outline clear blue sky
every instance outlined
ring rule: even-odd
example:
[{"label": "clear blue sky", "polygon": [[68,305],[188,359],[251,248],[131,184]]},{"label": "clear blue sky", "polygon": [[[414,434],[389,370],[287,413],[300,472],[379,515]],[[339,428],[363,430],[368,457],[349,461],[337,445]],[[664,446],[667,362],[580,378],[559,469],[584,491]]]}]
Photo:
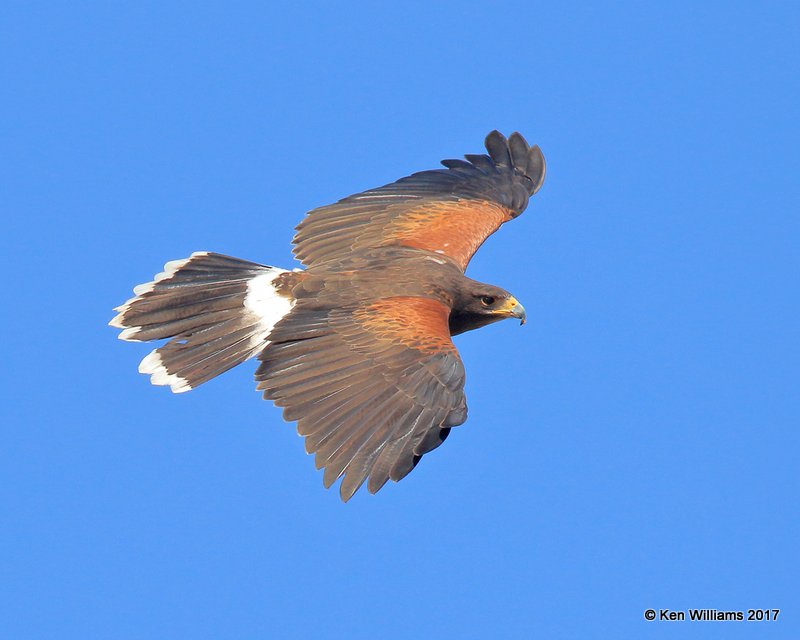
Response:
[{"label": "clear blue sky", "polygon": [[[3,638],[795,638],[799,637],[798,528],[798,333],[798,35],[800,12],[794,3],[379,3],[299,3],[268,9],[261,3],[8,3],[0,9],[4,304],[0,473],[0,633]],[[254,391],[250,363],[182,397],[152,386],[135,369],[149,346],[121,343],[106,322],[134,285],[149,279],[165,261],[208,249],[289,268],[291,230],[306,210],[466,153],[481,152],[484,135],[493,128],[522,131],[548,158],[548,180],[525,214],[488,241],[467,274],[511,290],[529,309],[525,328],[508,321],[456,339],[468,373],[469,421],[401,483],[343,505],[322,483],[293,428]],[[648,608],[783,609],[775,623],[647,623],[642,612]]]}]

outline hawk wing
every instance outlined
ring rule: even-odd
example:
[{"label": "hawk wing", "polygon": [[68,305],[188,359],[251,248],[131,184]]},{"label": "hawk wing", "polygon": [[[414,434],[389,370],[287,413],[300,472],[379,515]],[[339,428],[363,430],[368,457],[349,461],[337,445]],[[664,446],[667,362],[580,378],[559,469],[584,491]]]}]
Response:
[{"label": "hawk wing", "polygon": [[520,133],[514,133],[507,139],[496,130],[487,135],[485,144],[489,155],[467,155],[465,160],[446,160],[441,163],[447,168],[416,173],[390,184],[350,196],[334,204],[312,210],[296,229],[294,254],[304,265],[311,266],[338,258],[360,249],[385,246],[405,246],[442,254],[452,258],[463,271],[476,250],[500,225],[522,213],[531,197],[542,185],[545,175],[545,161],[538,146],[530,147]]},{"label": "hawk wing", "polygon": [[256,374],[259,389],[284,410],[285,419],[297,422],[298,433],[306,438],[306,451],[314,453],[317,469],[325,467],[324,484],[328,488],[343,474],[340,495],[346,502],[368,477],[368,490],[375,494],[390,478],[396,482],[409,473],[423,455],[442,444],[451,427],[464,423],[467,411],[463,389],[465,376],[463,365],[450,338],[448,327],[449,308],[436,300],[418,297],[389,297],[339,309],[317,309],[308,301],[299,300],[293,311],[277,325],[270,336],[270,343],[258,358],[262,361]]}]

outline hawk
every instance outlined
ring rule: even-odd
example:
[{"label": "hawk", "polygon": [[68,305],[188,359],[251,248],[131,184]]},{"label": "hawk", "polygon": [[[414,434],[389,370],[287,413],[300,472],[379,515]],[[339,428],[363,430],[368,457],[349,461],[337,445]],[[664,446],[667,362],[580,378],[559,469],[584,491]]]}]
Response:
[{"label": "hawk", "polygon": [[121,305],[109,325],[122,329],[119,338],[131,341],[170,340],[143,358],[138,370],[176,393],[186,392],[252,357],[260,361],[255,376],[258,390],[282,409],[285,420],[294,421],[328,488],[341,477],[340,496],[347,502],[365,481],[371,494],[407,475],[425,454],[438,447],[467,416],[464,367],[451,337],[506,318],[525,320],[525,309],[508,291],[464,276],[469,260],[490,234],[522,213],[545,179],[545,161],[538,146],[531,146],[516,132],[507,139],[495,130],[484,140],[488,155],[466,155],[464,160],[443,160],[444,169],[427,170],[312,210],[296,228],[293,252],[306,269],[285,270],[210,252],[197,252],[185,259],[168,262],[152,282],[134,287],[135,297]]}]

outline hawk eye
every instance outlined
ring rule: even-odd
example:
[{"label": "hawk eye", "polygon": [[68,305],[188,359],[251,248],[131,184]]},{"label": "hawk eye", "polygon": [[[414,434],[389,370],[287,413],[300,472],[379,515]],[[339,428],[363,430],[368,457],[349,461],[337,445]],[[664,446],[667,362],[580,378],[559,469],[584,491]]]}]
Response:
[{"label": "hawk eye", "polygon": [[481,299],[481,303],[485,306],[490,306],[495,303],[495,298],[491,296],[483,296]]}]

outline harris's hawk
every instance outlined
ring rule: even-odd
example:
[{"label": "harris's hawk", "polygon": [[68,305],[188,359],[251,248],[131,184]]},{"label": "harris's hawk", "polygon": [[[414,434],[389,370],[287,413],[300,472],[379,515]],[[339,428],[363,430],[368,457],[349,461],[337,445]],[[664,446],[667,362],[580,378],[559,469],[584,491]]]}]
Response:
[{"label": "harris's hawk", "polygon": [[470,279],[463,274],[470,259],[483,242],[504,223],[520,215],[545,180],[545,162],[539,147],[530,147],[518,132],[507,138],[495,130],[486,137],[487,155],[467,155],[465,160],[444,160],[444,169],[423,171],[311,211],[296,229],[294,253],[306,268],[289,271],[208,252],[196,252],[186,259],[169,262],[152,282],[134,288],[135,297],[120,306],[111,326],[122,328],[120,339],[138,341],[170,339],[143,359],[138,370],[151,376],[152,384],[168,386],[176,393],[187,391],[252,357],[258,356],[257,389],[283,409],[284,419],[295,422],[328,488],[341,476],[340,495],[346,502],[366,480],[370,492],[375,493],[390,479],[398,482],[414,468],[422,456],[442,444],[452,428],[465,422],[467,415],[464,366],[450,337],[507,318],[526,319],[522,305],[506,290]]}]

